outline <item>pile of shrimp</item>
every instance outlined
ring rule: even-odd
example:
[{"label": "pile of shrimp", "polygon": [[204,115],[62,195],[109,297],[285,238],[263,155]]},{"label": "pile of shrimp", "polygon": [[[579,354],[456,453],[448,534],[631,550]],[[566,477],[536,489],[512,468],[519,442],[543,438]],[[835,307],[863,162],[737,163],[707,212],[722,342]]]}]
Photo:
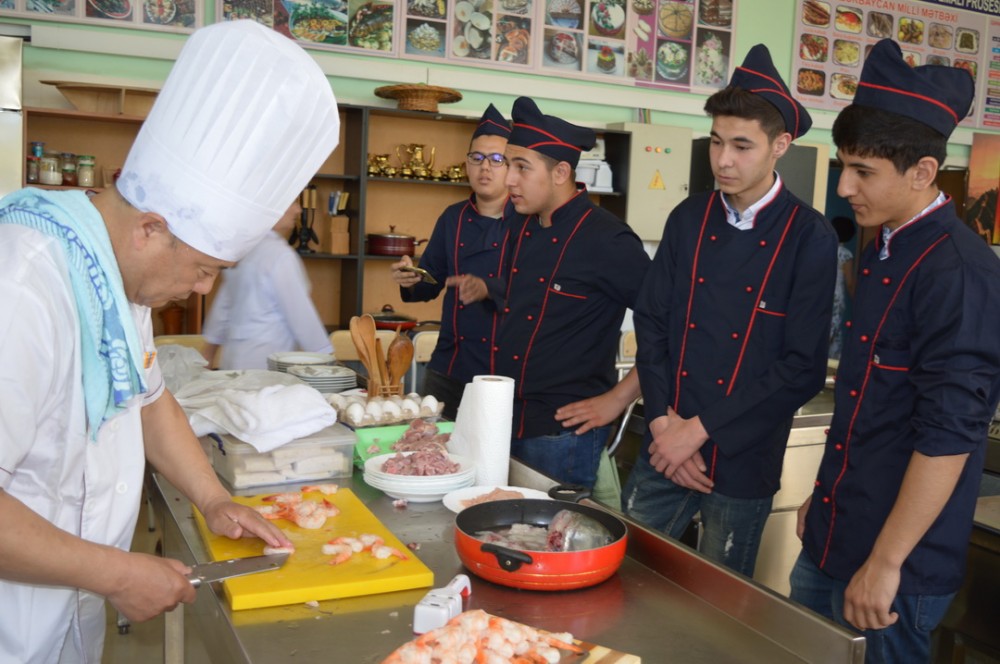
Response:
[{"label": "pile of shrimp", "polygon": [[303,493],[318,492],[328,496],[338,491],[338,485],[334,484],[304,485],[299,492],[280,493],[267,496],[262,499],[268,504],[253,508],[265,518],[271,520],[284,519],[292,522],[305,529],[319,529],[325,524],[326,519],[337,516],[340,512],[338,507],[324,498],[320,501],[303,499]]},{"label": "pile of shrimp", "polygon": [[397,549],[386,545],[381,537],[373,534],[364,533],[356,537],[337,537],[324,544],[322,548],[322,554],[333,556],[330,561],[330,565],[337,565],[346,562],[356,553],[367,552],[376,559],[383,560],[393,557],[403,560],[408,560],[407,556]]},{"label": "pile of shrimp", "polygon": [[573,643],[573,635],[566,633],[555,634],[546,632],[478,610],[469,610],[455,617],[444,626],[426,633],[403,645],[387,657],[382,664],[408,664],[446,662],[452,664],[552,664],[560,661],[565,651],[580,655],[586,651]]}]

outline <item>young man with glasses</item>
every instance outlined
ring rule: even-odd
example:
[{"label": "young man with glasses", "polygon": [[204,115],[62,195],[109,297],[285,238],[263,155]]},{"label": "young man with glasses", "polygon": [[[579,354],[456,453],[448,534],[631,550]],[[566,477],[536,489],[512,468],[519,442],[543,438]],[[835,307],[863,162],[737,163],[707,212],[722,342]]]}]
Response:
[{"label": "young man with glasses", "polygon": [[[420,261],[420,267],[428,271],[438,283],[423,282],[421,275],[404,269],[413,265],[410,256],[403,256],[393,267],[392,277],[400,287],[403,302],[434,300],[441,293],[447,277],[469,273],[498,278],[509,219],[517,214],[509,202],[505,182],[508,168],[504,153],[510,131],[509,124],[491,103],[486,110],[473,133],[467,156],[468,179],[473,192],[468,199],[451,205],[440,216]],[[443,414],[450,419],[455,419],[465,385],[476,375],[494,373],[491,356],[497,325],[495,306],[488,302],[463,304],[458,298],[455,289],[448,289],[443,302],[440,333],[427,370],[421,393],[433,395],[445,405]]]}]

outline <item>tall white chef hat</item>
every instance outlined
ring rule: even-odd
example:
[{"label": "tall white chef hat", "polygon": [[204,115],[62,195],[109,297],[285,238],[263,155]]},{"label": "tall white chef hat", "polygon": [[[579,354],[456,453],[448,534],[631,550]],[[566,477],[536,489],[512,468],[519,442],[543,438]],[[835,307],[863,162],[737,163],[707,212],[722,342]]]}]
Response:
[{"label": "tall white chef hat", "polygon": [[291,40],[250,20],[218,23],[195,31],[187,41],[131,148],[116,187],[125,199],[140,211],[162,214],[175,237],[204,253],[224,261],[238,261],[269,231],[339,143],[339,115],[331,86],[314,60]]}]

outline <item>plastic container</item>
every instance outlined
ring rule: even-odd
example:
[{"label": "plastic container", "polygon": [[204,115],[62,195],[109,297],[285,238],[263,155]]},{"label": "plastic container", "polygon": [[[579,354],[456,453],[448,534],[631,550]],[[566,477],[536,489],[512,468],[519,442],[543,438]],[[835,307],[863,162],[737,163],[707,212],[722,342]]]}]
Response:
[{"label": "plastic container", "polygon": [[45,143],[38,141],[31,141],[30,144],[30,154],[37,157],[41,158],[45,153],[44,149]]},{"label": "plastic container", "polygon": [[213,450],[213,465],[217,473],[235,489],[278,484],[311,482],[341,477],[350,477],[352,473],[352,458],[357,436],[344,425],[337,423],[310,436],[294,440],[267,453],[260,453],[251,445],[241,441],[230,435],[221,435]]}]

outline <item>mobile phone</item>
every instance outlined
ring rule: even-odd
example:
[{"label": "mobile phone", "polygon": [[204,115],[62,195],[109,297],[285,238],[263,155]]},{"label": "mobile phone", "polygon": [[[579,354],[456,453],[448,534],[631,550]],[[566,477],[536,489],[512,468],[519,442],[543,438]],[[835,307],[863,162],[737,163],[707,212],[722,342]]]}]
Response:
[{"label": "mobile phone", "polygon": [[422,268],[414,266],[405,266],[400,268],[400,271],[411,272],[420,275],[423,281],[430,284],[435,285],[439,282],[427,271]]}]

